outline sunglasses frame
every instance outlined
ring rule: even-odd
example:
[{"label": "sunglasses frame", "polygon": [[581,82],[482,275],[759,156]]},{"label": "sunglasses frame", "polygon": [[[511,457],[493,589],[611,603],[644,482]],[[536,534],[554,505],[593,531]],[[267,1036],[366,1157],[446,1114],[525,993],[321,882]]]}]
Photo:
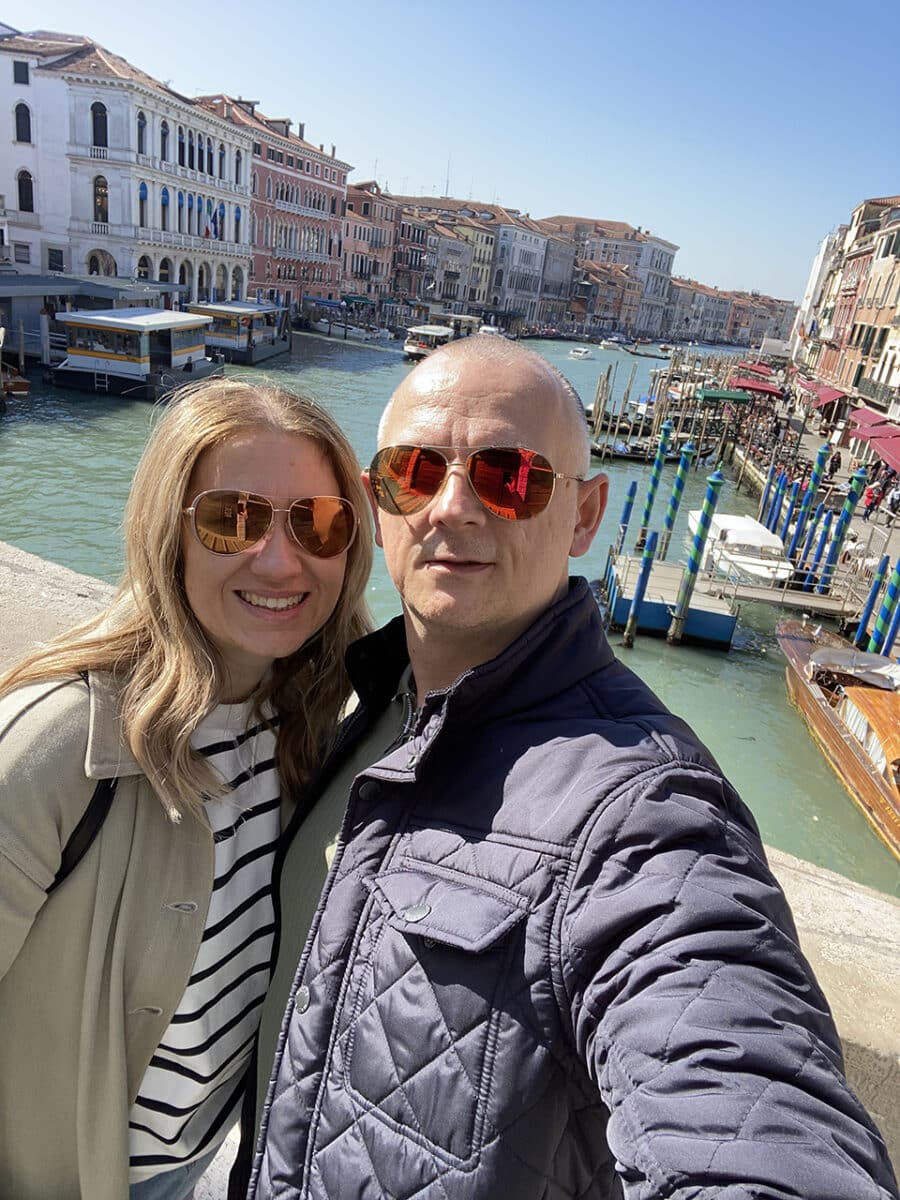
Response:
[{"label": "sunglasses frame", "polygon": [[[183,515],[189,516],[191,529],[196,540],[204,550],[219,557],[234,557],[252,550],[268,539],[274,526],[277,513],[286,513],[285,527],[289,536],[302,552],[312,558],[324,561],[336,558],[350,550],[358,534],[360,519],[355,507],[348,498],[337,496],[306,496],[293,498],[287,507],[277,507],[269,496],[236,488],[213,488],[197,494],[190,505],[182,509]],[[233,551],[219,551],[205,545],[198,530],[196,516],[198,504],[204,497],[221,494],[231,495],[268,503],[271,510],[270,520],[264,533],[244,549]],[[296,505],[320,500],[337,500],[349,510],[353,518],[352,531],[346,546],[335,554],[331,555],[316,554],[304,546],[294,531],[289,515]]]},{"label": "sunglasses frame", "polygon": [[[448,457],[445,451],[450,451],[455,458],[460,457],[465,476],[472,492],[485,511],[500,520],[513,522],[534,519],[546,511],[553,497],[557,480],[584,482],[585,477],[554,471],[548,459],[538,452],[526,447],[503,445],[489,445],[477,447],[418,445],[407,443],[397,443],[380,448],[374,455],[369,467],[369,482],[378,507],[391,515],[413,516],[425,510],[437,497],[445,485],[455,462]],[[546,504],[538,512],[520,516],[505,516],[497,512],[478,494],[470,468],[473,456],[491,450],[534,455],[548,464],[551,485]],[[386,507],[382,500],[382,478],[376,465],[381,455],[388,451],[401,450],[431,451],[444,459],[444,474],[440,484],[433,494],[424,499],[423,503],[405,512],[399,509]]]}]

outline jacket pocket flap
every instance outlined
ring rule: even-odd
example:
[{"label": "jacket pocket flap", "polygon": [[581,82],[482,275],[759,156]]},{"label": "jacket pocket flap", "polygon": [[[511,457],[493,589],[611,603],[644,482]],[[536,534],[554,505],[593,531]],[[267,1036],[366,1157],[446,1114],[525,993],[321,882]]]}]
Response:
[{"label": "jacket pocket flap", "polygon": [[527,914],[527,902],[514,891],[443,868],[432,868],[417,864],[383,872],[368,882],[390,926],[405,933],[415,934],[439,943],[474,953],[490,949]]}]

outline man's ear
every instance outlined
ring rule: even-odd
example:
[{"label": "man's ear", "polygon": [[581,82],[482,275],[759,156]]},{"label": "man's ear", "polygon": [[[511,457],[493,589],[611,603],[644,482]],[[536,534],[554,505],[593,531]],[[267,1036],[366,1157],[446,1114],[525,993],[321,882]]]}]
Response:
[{"label": "man's ear", "polygon": [[378,546],[383,547],[383,543],[380,526],[380,510],[375,498],[371,483],[368,468],[361,470],[361,477],[370,505],[372,511],[375,528],[375,541]]},{"label": "man's ear", "polygon": [[578,483],[577,520],[574,530],[569,555],[573,557],[583,556],[589,549],[597,532],[607,505],[609,481],[607,475],[602,474]]}]

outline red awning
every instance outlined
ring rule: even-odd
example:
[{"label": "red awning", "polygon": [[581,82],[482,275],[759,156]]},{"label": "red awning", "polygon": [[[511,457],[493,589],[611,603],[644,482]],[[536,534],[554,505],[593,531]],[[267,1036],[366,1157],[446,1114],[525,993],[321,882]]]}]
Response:
[{"label": "red awning", "polygon": [[863,406],[856,409],[850,414],[850,418],[854,423],[862,425],[876,425],[885,423],[888,419],[884,414]]},{"label": "red awning", "polygon": [[878,456],[885,463],[896,470],[900,471],[900,437],[895,437],[891,439],[885,439],[876,443],[875,448]]},{"label": "red awning", "polygon": [[858,440],[869,441],[871,442],[883,439],[890,439],[900,437],[900,427],[887,422],[879,425],[870,425],[861,427],[856,431],[855,435]]},{"label": "red awning", "polygon": [[754,391],[766,394],[780,396],[781,394],[781,388],[773,384],[752,378],[740,377],[742,378],[732,378],[727,386],[733,390],[739,390]]},{"label": "red awning", "polygon": [[817,390],[818,397],[813,403],[812,407],[817,409],[833,403],[837,400],[843,398],[846,394],[836,389],[823,385],[818,385]]},{"label": "red awning", "polygon": [[773,369],[765,364],[761,363],[753,363],[741,362],[736,365],[736,369],[741,370],[749,371],[760,375],[769,376],[773,374]]}]

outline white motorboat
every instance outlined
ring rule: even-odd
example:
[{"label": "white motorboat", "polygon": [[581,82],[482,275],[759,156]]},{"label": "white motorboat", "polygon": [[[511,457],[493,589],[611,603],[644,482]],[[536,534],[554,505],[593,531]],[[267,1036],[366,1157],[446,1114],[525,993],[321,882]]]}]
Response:
[{"label": "white motorboat", "polygon": [[589,359],[593,357],[591,349],[587,347],[580,346],[574,348],[569,351],[569,357],[580,359]]},{"label": "white motorboat", "polygon": [[453,328],[441,325],[424,325],[412,327],[408,330],[403,349],[406,357],[411,360],[420,360],[455,338],[456,334]]},{"label": "white motorboat", "polygon": [[[743,582],[773,585],[786,583],[793,575],[794,567],[785,556],[784,545],[780,537],[750,516],[713,513],[708,537],[700,567],[714,570]],[[691,533],[696,534],[699,523],[700,509],[689,512],[688,523]]]}]

